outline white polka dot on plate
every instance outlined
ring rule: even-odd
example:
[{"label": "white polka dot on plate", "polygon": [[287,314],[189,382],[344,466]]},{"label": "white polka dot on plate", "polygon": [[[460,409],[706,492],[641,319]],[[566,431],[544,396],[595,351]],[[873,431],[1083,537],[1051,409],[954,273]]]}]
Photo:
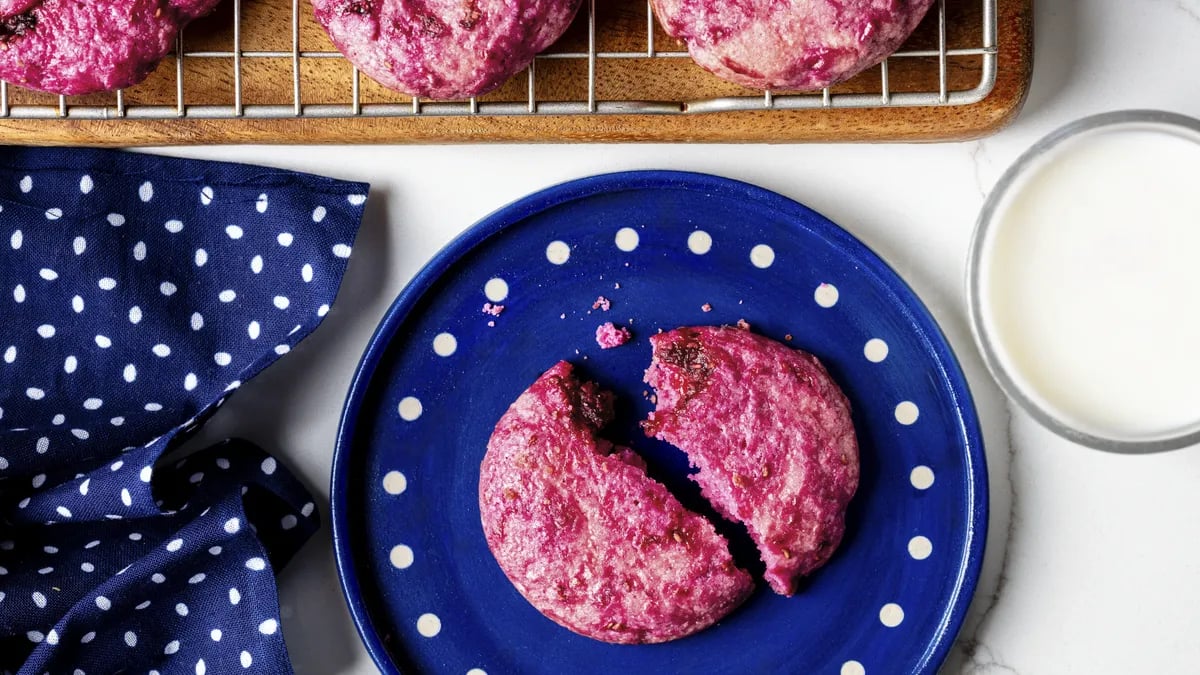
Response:
[{"label": "white polka dot on plate", "polygon": [[273,299],[273,304],[277,309],[284,310],[288,308],[290,304],[290,300],[285,296],[275,296]]},{"label": "white polka dot on plate", "polygon": [[314,277],[314,273],[313,268],[311,264],[306,263],[301,269],[301,277],[304,282],[308,283],[312,281]]},{"label": "white polka dot on plate", "polygon": [[278,627],[278,622],[274,619],[268,619],[260,623],[259,628],[259,632],[265,635],[271,635],[275,633]]},{"label": "white polka dot on plate", "polygon": [[835,285],[825,283],[821,283],[814,292],[814,299],[817,304],[824,308],[828,308],[832,307],[838,302],[839,296],[839,292]]},{"label": "white polka dot on plate", "polygon": [[906,426],[914,424],[917,420],[919,416],[919,410],[915,403],[908,401],[904,401],[896,406],[894,415],[897,421],[901,424]]},{"label": "white polka dot on plate", "polygon": [[286,247],[290,246],[293,242],[294,238],[293,234],[289,232],[281,232],[277,237],[277,241],[279,245]]},{"label": "white polka dot on plate", "polygon": [[110,213],[106,218],[110,225],[116,227],[122,226],[125,222],[125,219],[123,215],[116,213]]},{"label": "white polka dot on plate", "polygon": [[872,338],[865,343],[864,348],[864,356],[870,361],[876,363],[882,362],[887,357],[889,350],[888,344],[884,340],[877,338]]},{"label": "white polka dot on plate", "polygon": [[487,675],[486,671],[479,668],[473,668],[467,671],[466,675]]},{"label": "white polka dot on plate", "polygon": [[337,244],[332,247],[332,251],[335,256],[339,258],[349,258],[352,252],[352,248],[348,245],[344,244]]},{"label": "white polka dot on plate", "polygon": [[86,251],[87,245],[86,239],[81,236],[76,236],[73,241],[72,248],[75,255],[82,255]]},{"label": "white polka dot on plate", "polygon": [[423,411],[423,407],[420,401],[416,397],[409,396],[401,400],[398,407],[399,414],[402,419],[406,421],[414,421],[420,417]]},{"label": "white polka dot on plate", "polygon": [[865,675],[866,671],[863,665],[859,661],[851,660],[842,664],[839,675]]},{"label": "white polka dot on plate", "polygon": [[259,557],[254,557],[246,560],[245,566],[252,571],[261,571],[266,568],[265,561]]},{"label": "white polka dot on plate", "polygon": [[935,477],[931,467],[920,465],[913,468],[910,473],[910,481],[914,488],[921,490],[929,489],[934,483]]},{"label": "white polka dot on plate", "polygon": [[903,622],[904,616],[903,609],[897,603],[887,603],[880,609],[879,616],[880,620],[883,625],[890,628],[898,626]]},{"label": "white polka dot on plate", "polygon": [[750,254],[750,259],[753,265],[758,268],[763,269],[769,268],[775,260],[775,252],[771,247],[765,244],[759,244],[752,248]]},{"label": "white polka dot on plate", "polygon": [[253,663],[253,659],[251,654],[247,651],[243,650],[240,655],[240,662],[241,666],[245,669],[250,667]]},{"label": "white polka dot on plate", "polygon": [[200,191],[200,200],[202,204],[207,206],[213,201],[214,195],[214,190],[209,186],[203,186]]},{"label": "white polka dot on plate", "polygon": [[90,175],[85,174],[81,177],[79,186],[81,193],[86,194],[90,193],[95,185]]},{"label": "white polka dot on plate", "polygon": [[274,473],[277,467],[277,462],[273,457],[268,457],[263,460],[260,466],[261,471],[266,475],[270,475]]},{"label": "white polka dot on plate", "polygon": [[250,266],[251,270],[254,274],[258,274],[262,272],[264,265],[263,259],[261,255],[255,255],[251,261]]},{"label": "white polka dot on plate", "polygon": [[269,198],[267,194],[264,193],[259,195],[256,201],[256,210],[260,213],[265,213],[269,206]]},{"label": "white polka dot on plate", "polygon": [[321,206],[317,206],[312,213],[312,221],[319,223],[323,221],[327,213],[326,207]]},{"label": "white polka dot on plate", "polygon": [[695,230],[688,236],[687,243],[689,250],[696,255],[705,255],[711,250],[713,242],[712,237],[706,231],[700,230]]},{"label": "white polka dot on plate", "polygon": [[630,227],[625,227],[618,230],[615,236],[615,244],[620,251],[630,252],[634,250],[638,247],[640,239],[638,232],[634,229]]},{"label": "white polka dot on plate", "polygon": [[566,263],[570,257],[570,247],[564,241],[557,240],[550,243],[545,250],[545,254],[548,261],[556,265],[561,265]]},{"label": "white polka dot on plate", "polygon": [[417,629],[420,634],[425,637],[430,638],[434,637],[440,633],[441,627],[441,621],[435,614],[427,613],[420,616],[417,621]]},{"label": "white polka dot on plate", "polygon": [[260,337],[261,333],[261,326],[257,320],[251,321],[247,328],[248,335],[252,340],[256,340]]},{"label": "white polka dot on plate", "polygon": [[226,234],[232,239],[237,240],[242,238],[244,234],[244,230],[240,226],[234,225],[230,225],[225,228]]},{"label": "white polka dot on plate", "polygon": [[432,343],[433,349],[436,354],[443,357],[447,357],[453,355],[457,348],[457,340],[451,333],[440,333],[434,339]]},{"label": "white polka dot on plate", "polygon": [[45,217],[49,220],[57,220],[61,218],[63,214],[62,209],[55,207],[48,209],[45,213]]},{"label": "white polka dot on plate", "polygon": [[194,257],[194,262],[197,267],[203,267],[207,263],[208,259],[208,255],[206,250],[202,248],[198,248],[195,252]]},{"label": "white polka dot on plate", "polygon": [[23,234],[21,230],[17,228],[12,234],[10,238],[10,244],[13,249],[16,250],[20,249],[23,243]]},{"label": "white polka dot on plate", "polygon": [[494,303],[503,301],[508,297],[509,289],[507,282],[501,278],[492,278],[484,285],[484,293],[488,300]]},{"label": "white polka dot on plate", "polygon": [[152,183],[146,180],[139,188],[139,198],[144,202],[149,202],[153,197],[154,192]]},{"label": "white polka dot on plate", "polygon": [[916,560],[923,560],[929,557],[932,552],[932,542],[926,537],[919,535],[909,540],[908,547],[908,551],[911,557]]},{"label": "white polka dot on plate", "polygon": [[398,569],[406,569],[412,565],[414,561],[414,553],[412,549],[405,545],[401,544],[393,547],[390,552],[389,559],[392,565]]},{"label": "white polka dot on plate", "polygon": [[403,493],[407,487],[407,479],[400,471],[390,471],[385,475],[382,483],[385,491],[392,495],[398,495]]},{"label": "white polka dot on plate", "polygon": [[174,234],[181,232],[184,228],[182,221],[175,219],[166,221],[164,226],[167,231]]}]

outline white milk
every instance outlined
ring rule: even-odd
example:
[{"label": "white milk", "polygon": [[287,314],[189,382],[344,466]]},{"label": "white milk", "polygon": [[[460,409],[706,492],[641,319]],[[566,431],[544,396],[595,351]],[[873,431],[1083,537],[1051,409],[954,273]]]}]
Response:
[{"label": "white milk", "polygon": [[1000,359],[1021,390],[1062,421],[1087,433],[1119,440],[1151,439],[1200,424],[1200,140],[1164,131],[1129,127],[1085,132],[1052,149],[1011,191],[996,213],[980,259],[980,313]]}]

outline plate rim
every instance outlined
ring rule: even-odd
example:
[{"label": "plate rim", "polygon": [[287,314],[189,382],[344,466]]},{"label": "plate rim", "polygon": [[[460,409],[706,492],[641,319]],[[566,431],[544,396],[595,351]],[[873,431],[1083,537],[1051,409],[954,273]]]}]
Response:
[{"label": "plate rim", "polygon": [[821,233],[837,247],[850,250],[872,276],[906,301],[903,308],[934,353],[942,380],[946,382],[957,413],[957,431],[962,441],[965,467],[968,476],[964,551],[945,613],[916,668],[918,673],[934,675],[946,659],[964,622],[980,579],[987,536],[989,508],[988,471],[978,414],[962,368],[943,331],[916,292],[880,255],[844,228],[813,209],[780,193],[743,181],[699,172],[651,169],[603,173],[565,181],[525,195],[485,215],[441,248],[405,285],[379,321],[351,378],[336,434],[330,482],[331,533],[340,588],[359,637],[378,669],[389,675],[401,675],[375,629],[362,597],[349,535],[348,478],[358,417],[375,371],[397,328],[442,274],[487,239],[532,216],[555,207],[598,194],[634,190],[678,189],[760,202],[791,219],[815,216],[827,230]]}]

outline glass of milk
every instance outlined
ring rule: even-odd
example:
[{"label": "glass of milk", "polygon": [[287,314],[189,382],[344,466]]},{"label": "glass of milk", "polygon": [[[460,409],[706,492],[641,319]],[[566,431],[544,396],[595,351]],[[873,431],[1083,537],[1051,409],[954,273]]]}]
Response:
[{"label": "glass of milk", "polygon": [[972,328],[986,364],[1006,394],[1046,427],[1073,441],[1099,449],[1122,452],[1154,452],[1200,443],[1200,120],[1160,111],[1119,111],[1086,118],[1058,130],[1034,145],[1005,173],[985,203],[974,234],[967,268],[967,297]]}]

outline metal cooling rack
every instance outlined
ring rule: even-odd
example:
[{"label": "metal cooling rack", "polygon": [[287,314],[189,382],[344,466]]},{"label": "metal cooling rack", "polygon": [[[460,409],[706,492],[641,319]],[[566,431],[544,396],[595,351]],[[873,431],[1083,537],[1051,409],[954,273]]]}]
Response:
[{"label": "metal cooling rack", "polygon": [[[316,59],[345,59],[338,51],[300,51],[301,0],[291,0],[291,51],[248,51],[241,48],[242,0],[233,0],[233,39],[229,51],[186,51],[182,31],[173,54],[183,54],[175,60],[175,105],[126,104],[123,91],[117,91],[115,105],[73,104],[70,97],[59,96],[57,105],[10,104],[10,84],[0,81],[0,119],[175,119],[391,117],[486,115],[505,116],[536,115],[639,114],[675,115],[770,109],[866,108],[969,105],[980,101],[992,91],[997,74],[997,35],[996,0],[982,0],[982,44],[966,48],[948,49],[946,0],[938,0],[936,5],[938,38],[937,49],[898,51],[880,64],[880,91],[869,93],[834,93],[829,89],[805,94],[763,94],[690,100],[607,100],[597,98],[597,61],[609,59],[659,59],[688,58],[687,51],[659,51],[655,45],[655,17],[647,1],[645,49],[640,51],[597,52],[595,0],[587,1],[587,51],[577,52],[549,52],[539,55],[526,71],[527,96],[521,101],[430,101],[413,98],[411,103],[363,103],[360,94],[361,73],[355,67],[347,87],[348,101],[337,104],[303,104],[302,99],[302,61]],[[242,67],[245,60],[291,58],[291,104],[243,104]],[[187,59],[215,59],[229,61],[233,80],[233,100],[225,105],[189,104],[184,84],[184,65]],[[537,96],[537,64],[552,59],[587,61],[587,99],[564,101],[540,101]],[[937,90],[893,92],[889,89],[889,61],[921,57],[938,59],[938,86]],[[948,58],[973,55],[983,59],[979,84],[968,90],[948,90]]]}]

